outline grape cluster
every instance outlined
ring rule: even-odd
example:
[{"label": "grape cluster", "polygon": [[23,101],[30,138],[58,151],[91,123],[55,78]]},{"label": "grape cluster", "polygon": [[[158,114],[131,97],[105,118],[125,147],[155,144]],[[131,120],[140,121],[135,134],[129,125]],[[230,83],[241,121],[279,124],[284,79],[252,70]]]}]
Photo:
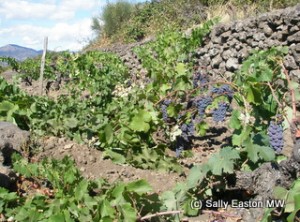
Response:
[{"label": "grape cluster", "polygon": [[270,140],[271,147],[277,152],[280,153],[282,150],[284,145],[283,134],[283,128],[281,124],[274,121],[271,121],[269,126],[268,129],[268,133]]},{"label": "grape cluster", "polygon": [[234,92],[230,86],[226,84],[223,85],[219,86],[221,87],[214,87],[211,89],[211,93],[219,95],[226,95],[230,98],[232,98],[234,93]]},{"label": "grape cluster", "polygon": [[164,121],[167,121],[168,118],[167,109],[171,102],[171,100],[164,100],[162,103],[161,107],[162,115]]},{"label": "grape cluster", "polygon": [[209,82],[208,76],[200,73],[201,72],[197,72],[193,74],[193,87],[196,88],[200,86]]},{"label": "grape cluster", "polygon": [[212,116],[214,121],[217,122],[221,122],[225,120],[227,109],[229,108],[229,104],[225,102],[219,102],[218,107],[218,108],[213,110]]},{"label": "grape cluster", "polygon": [[185,123],[180,126],[181,131],[182,131],[181,135],[177,137],[175,147],[176,157],[178,158],[181,154],[181,153],[184,149],[188,149],[190,147],[191,143],[191,138],[194,134],[195,130],[193,121],[189,123]]},{"label": "grape cluster", "polygon": [[208,96],[206,97],[202,97],[198,99],[194,100],[194,103],[198,110],[198,115],[201,117],[203,117],[205,113],[205,109],[208,108],[206,107],[212,104],[212,98]]},{"label": "grape cluster", "polygon": [[181,125],[181,129],[182,133],[181,135],[184,140],[188,142],[189,142],[191,136],[193,136],[195,131],[194,124],[195,123],[191,122],[187,124],[185,123]]}]

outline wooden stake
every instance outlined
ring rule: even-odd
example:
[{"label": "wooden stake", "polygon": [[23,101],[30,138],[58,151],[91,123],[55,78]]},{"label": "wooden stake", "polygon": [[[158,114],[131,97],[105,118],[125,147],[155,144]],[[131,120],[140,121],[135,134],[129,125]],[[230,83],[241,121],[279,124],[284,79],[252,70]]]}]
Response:
[{"label": "wooden stake", "polygon": [[48,37],[45,37],[44,40],[44,45],[43,52],[41,60],[40,76],[40,94],[42,97],[43,93],[43,76],[44,72],[45,60],[47,48],[48,42]]}]

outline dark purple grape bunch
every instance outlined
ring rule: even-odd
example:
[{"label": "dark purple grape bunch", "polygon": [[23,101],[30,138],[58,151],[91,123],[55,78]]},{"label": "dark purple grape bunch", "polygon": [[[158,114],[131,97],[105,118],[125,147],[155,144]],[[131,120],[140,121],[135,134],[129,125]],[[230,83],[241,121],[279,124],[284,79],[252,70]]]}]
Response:
[{"label": "dark purple grape bunch", "polygon": [[182,132],[181,135],[182,138],[187,142],[189,142],[192,135],[193,136],[194,136],[195,130],[194,123],[192,121],[189,123],[183,123],[180,128]]},{"label": "dark purple grape bunch", "polygon": [[228,84],[224,84],[219,87],[214,87],[211,89],[211,93],[214,94],[221,95],[225,95],[230,99],[232,99],[234,94],[234,92],[231,87]]},{"label": "dark purple grape bunch", "polygon": [[[193,87],[196,88],[209,82],[208,76],[198,71],[197,73],[196,71],[193,75]],[[206,88],[207,88],[207,86],[203,87]]]},{"label": "dark purple grape bunch", "polygon": [[166,122],[168,119],[167,109],[169,105],[170,105],[172,101],[168,99],[164,100],[163,100],[161,104],[161,109],[163,120]]},{"label": "dark purple grape bunch", "polygon": [[271,121],[268,128],[268,135],[270,140],[270,144],[273,149],[274,149],[276,153],[281,153],[282,150],[284,146],[284,139],[283,132],[282,119],[276,118],[276,119]]},{"label": "dark purple grape bunch", "polygon": [[193,121],[189,122],[191,123],[183,123],[180,127],[180,128],[182,132],[180,136],[177,136],[176,141],[175,147],[176,157],[178,158],[180,157],[183,150],[190,148],[191,144],[191,140],[192,136],[194,136],[195,131],[195,127]]},{"label": "dark purple grape bunch", "polygon": [[201,116],[201,118],[205,115],[205,111],[208,106],[212,104],[213,99],[209,96],[205,96],[207,97],[201,97],[197,98],[194,100],[194,104],[197,108],[198,110],[198,114],[200,118]]},{"label": "dark purple grape bunch", "polygon": [[176,158],[179,158],[181,156],[182,152],[187,145],[185,144],[187,144],[182,137],[178,136],[176,140],[175,149],[175,154]]},{"label": "dark purple grape bunch", "polygon": [[229,107],[229,103],[225,102],[219,102],[218,105],[218,107],[212,111],[212,115],[214,122],[223,122],[225,119],[227,111]]}]

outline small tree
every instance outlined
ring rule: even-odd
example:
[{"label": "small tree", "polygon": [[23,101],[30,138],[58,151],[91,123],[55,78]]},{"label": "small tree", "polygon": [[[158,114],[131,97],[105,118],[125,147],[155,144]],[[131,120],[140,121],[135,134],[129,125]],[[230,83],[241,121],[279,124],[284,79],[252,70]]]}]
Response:
[{"label": "small tree", "polygon": [[91,29],[98,35],[100,35],[102,29],[101,22],[101,21],[99,17],[93,17],[92,20]]},{"label": "small tree", "polygon": [[103,29],[102,29],[105,34],[110,37],[111,36],[117,32],[122,26],[125,23],[130,19],[131,14],[133,10],[133,5],[129,2],[120,0],[115,3],[107,3],[103,10],[102,17],[101,17],[104,23]]}]

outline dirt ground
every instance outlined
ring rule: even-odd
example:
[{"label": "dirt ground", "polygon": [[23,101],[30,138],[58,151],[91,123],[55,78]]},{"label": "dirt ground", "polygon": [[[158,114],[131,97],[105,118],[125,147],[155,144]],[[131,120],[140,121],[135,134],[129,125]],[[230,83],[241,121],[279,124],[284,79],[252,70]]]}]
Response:
[{"label": "dirt ground", "polygon": [[62,159],[66,154],[74,159],[77,166],[85,177],[91,179],[102,178],[106,178],[109,182],[113,182],[120,179],[124,181],[131,181],[139,179],[144,179],[148,181],[156,192],[161,192],[172,188],[176,182],[184,180],[184,176],[181,176],[175,173],[157,172],[158,171],[138,169],[128,165],[120,165],[114,164],[111,160],[102,158],[102,152],[94,148],[91,148],[86,145],[77,144],[65,138],[49,137],[42,140],[44,141],[40,141],[41,148],[34,157],[39,160],[45,157],[49,157],[57,159]]},{"label": "dirt ground", "polygon": [[[121,180],[126,182],[144,178],[153,187],[153,191],[157,193],[161,193],[165,191],[170,190],[175,187],[176,183],[185,181],[189,170],[193,165],[198,164],[205,163],[212,153],[218,152],[230,139],[231,132],[227,128],[228,124],[228,120],[222,123],[216,125],[207,117],[208,124],[213,126],[205,137],[195,138],[194,145],[192,149],[193,156],[188,158],[179,158],[178,161],[184,168],[184,173],[180,174],[176,173],[162,172],[154,170],[147,170],[135,168],[129,165],[118,165],[107,159],[103,159],[102,152],[87,145],[78,144],[66,138],[60,138],[49,136],[43,138],[39,138],[36,142],[34,150],[36,154],[32,158],[38,160],[48,157],[60,159],[67,155],[71,156],[74,160],[77,166],[85,177],[91,179],[104,178],[111,182]],[[232,209],[225,212],[219,211],[202,211],[203,214],[194,218],[189,218],[185,221],[193,222],[212,221],[229,221],[244,221],[241,219],[246,212],[236,209]],[[39,82],[34,80],[32,86],[25,85],[24,83],[19,82],[19,87],[30,95],[37,95],[39,88]],[[293,144],[289,131],[286,131],[286,145],[283,153],[287,156],[291,156]],[[17,75],[17,72],[7,71],[1,74],[8,82],[13,83],[13,77]],[[66,94],[66,90],[63,89],[59,91],[50,91],[47,96],[54,99],[61,94]],[[223,215],[227,215],[226,220],[218,219]],[[170,155],[175,155],[173,151],[169,151]]]},{"label": "dirt ground", "polygon": [[[45,157],[50,157],[59,159],[67,155],[71,156],[75,160],[76,164],[84,176],[88,178],[105,178],[109,181],[112,182],[116,180],[131,181],[138,179],[146,179],[151,185],[155,192],[159,193],[173,188],[177,182],[184,181],[188,172],[189,168],[196,164],[204,163],[212,153],[216,152],[220,147],[222,143],[219,141],[224,141],[229,136],[229,132],[224,131],[226,124],[224,123],[207,134],[206,137],[196,140],[195,145],[192,150],[193,152],[193,157],[191,157],[177,160],[183,167],[185,173],[180,175],[176,173],[161,172],[152,170],[146,170],[140,169],[127,165],[118,165],[112,162],[111,160],[102,158],[102,152],[86,145],[78,144],[66,138],[48,137],[39,139],[36,154],[33,158],[40,160]],[[39,95],[39,81],[33,81],[31,86],[29,86],[24,83],[17,81],[21,89],[31,95]],[[9,70],[1,74],[9,83],[13,83],[19,73]],[[49,91],[48,96],[54,99],[58,96],[67,92],[63,89],[58,91]],[[169,151],[170,155],[175,155],[173,151]]]}]

